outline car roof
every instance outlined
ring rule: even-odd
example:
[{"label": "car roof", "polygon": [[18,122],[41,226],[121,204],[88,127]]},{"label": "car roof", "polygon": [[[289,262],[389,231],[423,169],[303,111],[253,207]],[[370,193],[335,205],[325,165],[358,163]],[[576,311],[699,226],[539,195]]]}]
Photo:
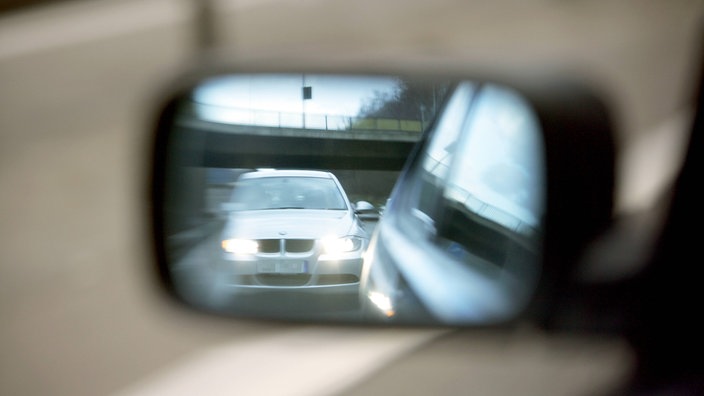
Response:
[{"label": "car roof", "polygon": [[335,178],[330,172],[310,170],[285,170],[267,169],[265,170],[259,170],[245,173],[240,176],[240,179],[265,178],[266,177],[313,177],[333,179]]}]

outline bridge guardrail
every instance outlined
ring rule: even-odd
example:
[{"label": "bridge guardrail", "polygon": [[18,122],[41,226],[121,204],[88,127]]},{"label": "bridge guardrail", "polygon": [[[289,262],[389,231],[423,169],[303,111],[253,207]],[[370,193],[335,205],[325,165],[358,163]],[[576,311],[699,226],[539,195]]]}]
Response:
[{"label": "bridge guardrail", "polygon": [[426,126],[422,121],[409,119],[381,118],[359,117],[340,115],[304,113],[294,113],[236,108],[204,104],[191,101],[184,106],[183,112],[202,120],[237,125],[247,125],[267,127],[290,128],[343,131],[348,130],[368,130],[416,132],[420,134]]}]

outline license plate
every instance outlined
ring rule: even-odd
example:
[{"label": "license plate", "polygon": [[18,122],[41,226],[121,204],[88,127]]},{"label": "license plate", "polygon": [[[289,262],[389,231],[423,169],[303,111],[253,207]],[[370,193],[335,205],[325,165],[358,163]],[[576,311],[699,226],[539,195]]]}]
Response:
[{"label": "license plate", "polygon": [[306,263],[303,261],[282,261],[280,262],[272,261],[270,262],[266,262],[258,263],[257,269],[259,273],[268,273],[291,274],[297,274],[306,272]]}]

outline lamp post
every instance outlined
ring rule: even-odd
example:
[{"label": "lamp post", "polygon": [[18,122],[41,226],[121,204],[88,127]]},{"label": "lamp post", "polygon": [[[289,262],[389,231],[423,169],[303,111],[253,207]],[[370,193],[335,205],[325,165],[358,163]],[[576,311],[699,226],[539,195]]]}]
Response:
[{"label": "lamp post", "polygon": [[305,101],[311,99],[312,99],[312,87],[308,86],[305,85],[305,74],[302,74],[302,122],[304,130],[306,127],[305,104]]}]

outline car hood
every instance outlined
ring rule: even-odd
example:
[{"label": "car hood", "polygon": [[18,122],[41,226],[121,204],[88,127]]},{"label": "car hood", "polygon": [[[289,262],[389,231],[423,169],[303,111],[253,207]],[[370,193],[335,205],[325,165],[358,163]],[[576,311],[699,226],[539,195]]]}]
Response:
[{"label": "car hood", "polygon": [[265,239],[280,238],[316,239],[328,236],[343,236],[356,233],[355,221],[348,211],[340,210],[322,210],[286,209],[284,210],[265,210],[234,212],[230,215],[224,230],[224,237],[231,238]]}]

